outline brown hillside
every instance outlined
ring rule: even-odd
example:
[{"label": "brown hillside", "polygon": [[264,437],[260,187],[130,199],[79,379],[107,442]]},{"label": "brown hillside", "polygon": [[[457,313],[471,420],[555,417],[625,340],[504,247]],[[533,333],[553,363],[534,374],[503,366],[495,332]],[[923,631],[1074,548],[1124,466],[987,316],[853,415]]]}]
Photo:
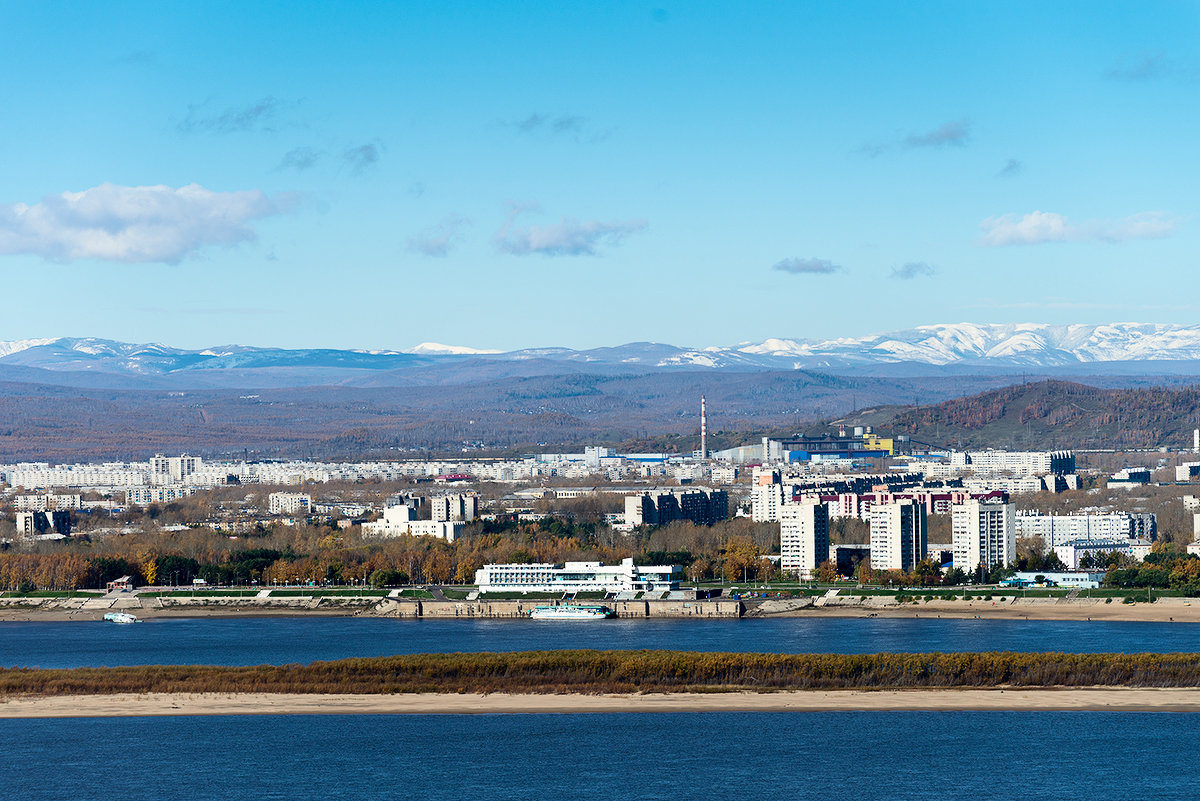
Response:
[{"label": "brown hillside", "polygon": [[894,431],[931,444],[956,447],[1059,448],[1083,449],[1177,447],[1190,446],[1192,429],[1200,423],[1200,385],[1181,388],[1102,389],[1071,382],[1050,380],[1016,385],[925,407],[897,411],[889,427]]}]

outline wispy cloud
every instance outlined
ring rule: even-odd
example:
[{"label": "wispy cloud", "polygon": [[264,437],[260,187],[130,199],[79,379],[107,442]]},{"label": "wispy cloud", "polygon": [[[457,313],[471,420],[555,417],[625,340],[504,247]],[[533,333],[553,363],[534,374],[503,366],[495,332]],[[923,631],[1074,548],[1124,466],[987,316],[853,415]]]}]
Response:
[{"label": "wispy cloud", "polygon": [[997,174],[997,177],[1003,178],[1017,176],[1023,169],[1023,163],[1017,159],[1009,158]]},{"label": "wispy cloud", "polygon": [[200,104],[189,105],[187,115],[175,126],[181,133],[213,133],[222,134],[252,132],[274,132],[278,124],[277,116],[282,104],[275,97],[267,96],[251,104],[227,108],[216,112],[210,110],[208,101]]},{"label": "wispy cloud", "polygon": [[829,260],[816,258],[788,258],[775,263],[771,269],[777,271],[793,274],[830,274],[844,271],[843,267]]},{"label": "wispy cloud", "polygon": [[911,280],[920,277],[936,275],[937,271],[933,266],[925,262],[908,262],[898,267],[894,267],[890,274],[890,278],[901,280]]},{"label": "wispy cloud", "polygon": [[470,224],[470,220],[456,215],[450,215],[434,225],[424,229],[416,234],[408,240],[407,247],[409,251],[433,257],[446,257],[463,239],[463,229]]},{"label": "wispy cloud", "polygon": [[598,255],[599,248],[619,245],[630,235],[645,229],[647,224],[646,220],[610,221],[583,221],[564,217],[560,222],[550,225],[531,225],[523,228],[515,226],[516,218],[520,213],[536,207],[514,204],[503,226],[492,237],[492,244],[502,252],[514,255],[538,254],[552,256]]},{"label": "wispy cloud", "polygon": [[969,141],[971,133],[971,122],[966,118],[947,122],[931,130],[904,135],[893,141],[868,143],[861,146],[860,151],[869,156],[879,156],[895,150],[904,151],[919,149],[940,149],[965,146]]},{"label": "wispy cloud", "polygon": [[33,205],[18,203],[0,205],[0,254],[33,254],[58,263],[84,259],[131,263],[148,262],[177,263],[200,249],[211,246],[230,246],[256,238],[250,222],[281,213],[292,206],[292,198],[270,199],[261,191],[214,192],[196,184],[175,188],[163,185],[130,187],[107,183],[85,190],[48,196]]},{"label": "wispy cloud", "polygon": [[275,170],[293,170],[300,172],[308,170],[317,165],[325,156],[324,152],[311,147],[297,147],[285,153]]},{"label": "wispy cloud", "polygon": [[1172,69],[1163,52],[1144,52],[1136,54],[1123,56],[1105,72],[1105,77],[1110,80],[1133,82],[1148,81],[1166,76]]},{"label": "wispy cloud", "polygon": [[569,114],[552,115],[534,112],[523,119],[508,124],[520,133],[529,135],[543,133],[572,138],[577,141],[596,142],[601,141],[609,136],[612,131],[604,130],[597,130],[585,116]]},{"label": "wispy cloud", "polygon": [[963,119],[944,123],[935,129],[923,133],[911,135],[904,138],[903,143],[906,148],[941,148],[951,146],[961,146],[967,143],[970,136],[970,121]]},{"label": "wispy cloud", "polygon": [[1114,243],[1128,240],[1162,238],[1170,235],[1176,227],[1176,221],[1162,212],[1145,212],[1118,219],[1085,221],[1073,224],[1065,215],[1049,212],[1036,211],[1023,215],[1011,214],[989,217],[980,223],[982,244],[989,246],[1028,245],[1054,242],[1099,241]]},{"label": "wispy cloud", "polygon": [[342,156],[343,163],[355,174],[361,174],[376,166],[381,157],[381,148],[375,144],[368,143],[344,149]]}]

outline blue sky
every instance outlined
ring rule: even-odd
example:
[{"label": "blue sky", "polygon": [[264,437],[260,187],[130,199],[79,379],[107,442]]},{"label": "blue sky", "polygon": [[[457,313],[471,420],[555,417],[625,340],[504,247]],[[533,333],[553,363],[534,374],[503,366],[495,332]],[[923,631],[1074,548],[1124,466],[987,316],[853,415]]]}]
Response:
[{"label": "blue sky", "polygon": [[942,322],[1197,322],[1200,82],[1199,3],[535,3],[46,3],[9,0],[0,11],[0,272],[5,290],[0,339],[85,335],[193,347],[230,343],[300,347],[405,348],[425,340],[503,349],[547,345],[590,347],[644,339],[704,347],[772,337],[829,338]]}]

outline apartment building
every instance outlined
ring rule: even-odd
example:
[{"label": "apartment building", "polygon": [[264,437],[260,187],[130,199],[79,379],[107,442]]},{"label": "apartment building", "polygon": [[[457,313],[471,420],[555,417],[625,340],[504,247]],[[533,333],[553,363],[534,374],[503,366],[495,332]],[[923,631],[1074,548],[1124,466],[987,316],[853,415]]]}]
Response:
[{"label": "apartment building", "polygon": [[873,506],[870,512],[870,557],[872,569],[881,570],[893,570],[910,571],[928,555],[926,506],[914,501],[897,501]]},{"label": "apartment building", "polygon": [[475,520],[478,515],[478,497],[473,494],[448,494],[430,498],[432,510],[431,519],[439,522],[456,521],[469,522]]},{"label": "apartment building", "polygon": [[814,576],[821,562],[829,557],[829,510],[823,503],[802,501],[798,503],[782,504],[780,512],[781,556],[780,567],[784,573],[793,574],[802,579],[808,579]]},{"label": "apartment building", "polygon": [[309,494],[277,492],[268,495],[268,510],[270,514],[307,515],[312,512],[312,500]]},{"label": "apartment building", "polygon": [[1011,503],[991,503],[978,500],[969,500],[952,507],[953,558],[955,567],[970,573],[982,566],[987,569],[1011,563],[1016,558],[1016,545],[1015,506]]}]

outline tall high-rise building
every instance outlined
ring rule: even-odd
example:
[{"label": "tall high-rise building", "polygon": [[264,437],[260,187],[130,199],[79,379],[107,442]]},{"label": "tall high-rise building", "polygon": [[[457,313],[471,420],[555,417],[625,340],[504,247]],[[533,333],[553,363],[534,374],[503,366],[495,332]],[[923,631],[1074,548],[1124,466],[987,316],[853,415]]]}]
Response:
[{"label": "tall high-rise building", "polygon": [[1009,564],[1016,559],[1016,541],[1015,506],[1011,503],[990,503],[977,500],[969,500],[963,503],[954,505],[952,509],[953,557],[955,567],[961,569],[969,574],[982,566],[988,569]]},{"label": "tall high-rise building", "polygon": [[457,521],[471,522],[478,516],[478,496],[471,494],[454,494],[431,498],[431,519],[438,522]]},{"label": "tall high-rise building", "polygon": [[873,505],[870,510],[870,557],[872,569],[880,570],[895,570],[910,571],[927,556],[927,517],[925,505],[913,501],[897,501]]},{"label": "tall high-rise building", "polygon": [[151,483],[158,485],[182,482],[185,478],[198,470],[202,464],[202,457],[192,457],[185,454],[177,457],[167,457],[160,455],[156,455],[149,460]]},{"label": "tall high-rise building", "polygon": [[780,509],[781,557],[780,567],[783,572],[797,575],[801,579],[813,578],[820,564],[829,558],[829,521],[828,508],[823,504],[809,501],[783,504]]}]

